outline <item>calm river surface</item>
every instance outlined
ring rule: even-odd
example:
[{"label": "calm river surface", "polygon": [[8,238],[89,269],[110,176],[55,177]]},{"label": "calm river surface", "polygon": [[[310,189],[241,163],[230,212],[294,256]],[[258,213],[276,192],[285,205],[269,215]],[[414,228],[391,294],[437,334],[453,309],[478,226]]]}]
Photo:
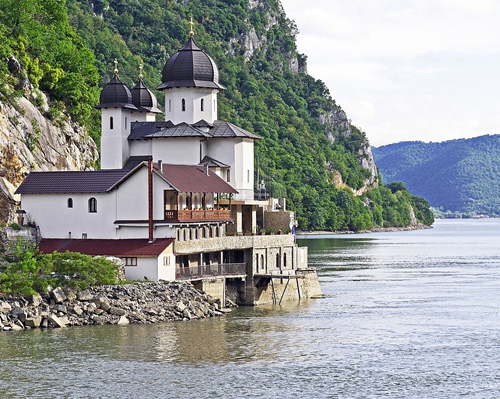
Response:
[{"label": "calm river surface", "polygon": [[500,220],[437,221],[433,230],[321,237],[299,241],[309,246],[310,265],[318,268],[325,298],[278,307],[240,308],[225,318],[157,325],[103,326],[0,334],[0,398],[383,398],[500,398]]}]

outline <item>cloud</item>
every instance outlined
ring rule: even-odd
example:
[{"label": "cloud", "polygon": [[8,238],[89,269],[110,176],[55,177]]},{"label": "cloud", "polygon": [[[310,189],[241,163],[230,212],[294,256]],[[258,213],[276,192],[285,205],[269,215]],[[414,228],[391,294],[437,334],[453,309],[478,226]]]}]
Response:
[{"label": "cloud", "polygon": [[500,75],[497,71],[500,66],[500,1],[492,0],[318,0],[306,3],[302,0],[282,0],[287,16],[296,21],[299,31],[298,50],[307,54],[310,74],[326,83],[337,102],[344,108],[354,124],[366,131],[370,139],[378,145],[399,140],[438,140],[500,132],[500,113],[496,104],[500,103]]}]

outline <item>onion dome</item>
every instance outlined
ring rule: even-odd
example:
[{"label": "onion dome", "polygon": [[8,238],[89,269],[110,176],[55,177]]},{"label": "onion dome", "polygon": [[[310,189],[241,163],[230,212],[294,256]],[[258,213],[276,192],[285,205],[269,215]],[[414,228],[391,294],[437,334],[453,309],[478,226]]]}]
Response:
[{"label": "onion dome", "polygon": [[157,100],[155,96],[148,88],[143,81],[142,68],[141,64],[140,69],[139,81],[132,90],[132,103],[140,112],[159,113],[163,112],[158,108],[157,104]]},{"label": "onion dome", "polygon": [[162,78],[162,84],[156,89],[161,90],[172,88],[187,87],[196,87],[223,90],[226,88],[219,84],[219,75],[217,66],[211,57],[200,48],[194,39],[191,30],[189,40],[184,46],[167,61],[163,69]]},{"label": "onion dome", "polygon": [[130,89],[119,79],[118,74],[117,65],[117,61],[115,60],[114,76],[104,88],[100,95],[100,103],[95,108],[127,108],[132,110],[136,110],[136,108],[132,103],[132,95]]}]

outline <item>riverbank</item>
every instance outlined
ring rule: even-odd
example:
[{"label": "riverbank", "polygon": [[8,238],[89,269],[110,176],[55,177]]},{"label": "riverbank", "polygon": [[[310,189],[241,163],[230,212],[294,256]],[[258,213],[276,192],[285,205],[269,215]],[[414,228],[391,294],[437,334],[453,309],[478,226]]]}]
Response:
[{"label": "riverbank", "polygon": [[432,229],[433,227],[427,225],[420,224],[416,225],[403,227],[388,227],[386,228],[377,226],[370,229],[365,230],[353,231],[346,230],[338,231],[297,231],[296,234],[299,235],[321,235],[354,234],[368,233],[381,232],[389,232],[408,231],[428,229]]},{"label": "riverbank", "polygon": [[13,331],[36,328],[48,328],[53,327],[60,328],[72,326],[114,324],[123,325],[134,323],[147,324],[161,322],[208,318],[222,315],[228,311],[219,302],[208,295],[196,289],[189,283],[145,282],[123,285],[97,286],[81,291],[75,292],[58,288],[44,294],[25,297],[12,295],[0,294],[0,331]]}]

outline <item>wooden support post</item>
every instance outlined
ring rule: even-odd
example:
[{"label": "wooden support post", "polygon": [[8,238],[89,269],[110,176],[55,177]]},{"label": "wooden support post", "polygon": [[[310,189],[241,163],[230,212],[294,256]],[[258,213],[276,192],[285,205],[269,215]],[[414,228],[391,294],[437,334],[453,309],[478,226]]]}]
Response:
[{"label": "wooden support post", "polygon": [[298,276],[296,279],[297,284],[297,288],[299,301],[301,300],[301,295],[299,281]]},{"label": "wooden support post", "polygon": [[287,288],[290,280],[290,277],[288,277],[287,282],[284,289],[279,302],[279,305],[281,305],[281,303],[285,294]]}]

